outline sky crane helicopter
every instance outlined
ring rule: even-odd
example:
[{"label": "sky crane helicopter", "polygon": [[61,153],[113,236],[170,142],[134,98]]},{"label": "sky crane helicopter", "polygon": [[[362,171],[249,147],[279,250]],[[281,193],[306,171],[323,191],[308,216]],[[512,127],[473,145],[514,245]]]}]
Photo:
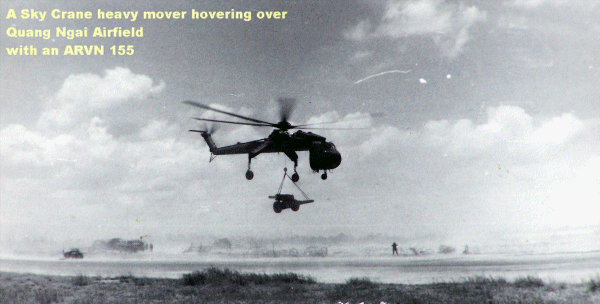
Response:
[{"label": "sky crane helicopter", "polygon": [[217,147],[211,137],[214,130],[207,129],[203,130],[188,130],[200,133],[206,142],[211,153],[210,162],[218,155],[248,154],[248,169],[245,175],[248,180],[253,180],[254,174],[251,169],[251,159],[262,153],[277,153],[282,152],[294,162],[294,172],[291,177],[293,182],[297,182],[300,178],[296,170],[298,163],[297,151],[309,151],[309,161],[311,169],[315,172],[322,171],[321,178],[327,180],[327,170],[333,170],[340,165],[342,157],[332,142],[327,142],[325,137],[313,133],[300,130],[290,134],[289,130],[302,128],[310,130],[312,125],[330,123],[328,122],[312,124],[292,125],[288,120],[295,102],[294,98],[280,98],[280,120],[277,124],[248,117],[225,111],[193,101],[188,100],[183,103],[204,109],[228,115],[248,121],[248,122],[231,121],[193,117],[200,121],[275,128],[267,138],[221,147]]}]

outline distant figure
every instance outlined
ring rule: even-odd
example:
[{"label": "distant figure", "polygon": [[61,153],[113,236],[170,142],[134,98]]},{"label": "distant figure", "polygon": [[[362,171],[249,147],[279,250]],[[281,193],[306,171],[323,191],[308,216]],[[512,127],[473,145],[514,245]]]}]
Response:
[{"label": "distant figure", "polygon": [[394,255],[399,255],[398,253],[397,246],[398,246],[395,242],[392,244],[393,254]]}]

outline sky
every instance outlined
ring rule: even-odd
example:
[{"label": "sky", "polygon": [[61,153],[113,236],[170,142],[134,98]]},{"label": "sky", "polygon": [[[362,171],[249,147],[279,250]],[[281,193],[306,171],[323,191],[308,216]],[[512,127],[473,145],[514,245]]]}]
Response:
[{"label": "sky", "polygon": [[[2,239],[36,237],[56,240],[189,234],[269,236],[385,233],[394,236],[434,235],[464,243],[484,233],[502,231],[536,231],[550,227],[600,226],[600,36],[600,1],[581,0],[443,1],[439,0],[307,1],[246,1],[232,4],[225,1],[7,1],[1,1],[0,110],[0,215]],[[259,119],[277,122],[277,97],[296,97],[297,103],[290,121],[298,124],[340,121],[335,127],[361,128],[356,130],[312,130],[334,143],[342,155],[342,164],[323,181],[309,169],[308,152],[299,152],[299,186],[315,203],[302,206],[298,212],[273,213],[271,200],[281,181],[283,168],[294,166],[283,154],[261,154],[252,161],[254,180],[246,181],[247,155],[221,156],[209,163],[210,153],[200,135],[187,130],[207,127],[192,117],[225,118],[182,103],[189,99]],[[213,137],[218,146],[265,138],[272,130],[247,126],[219,125]],[[191,10],[252,12],[251,20],[192,19]],[[91,37],[96,27],[143,30],[143,37]],[[105,55],[62,55],[66,45],[104,45]],[[185,19],[143,20],[143,11],[186,11]],[[51,11],[92,11],[91,20],[54,19]],[[139,11],[137,19],[97,19],[97,11]],[[88,29],[88,37],[56,37],[56,27],[77,30]],[[25,30],[50,30],[50,37],[11,37]],[[36,47],[38,55],[9,55],[7,48]],[[111,55],[111,45],[133,46],[133,55]],[[287,12],[285,19],[258,19],[259,11]],[[45,20],[23,19],[22,10],[46,12]],[[287,180],[282,192],[302,196]],[[59,56],[41,55],[43,48],[59,48]]]}]

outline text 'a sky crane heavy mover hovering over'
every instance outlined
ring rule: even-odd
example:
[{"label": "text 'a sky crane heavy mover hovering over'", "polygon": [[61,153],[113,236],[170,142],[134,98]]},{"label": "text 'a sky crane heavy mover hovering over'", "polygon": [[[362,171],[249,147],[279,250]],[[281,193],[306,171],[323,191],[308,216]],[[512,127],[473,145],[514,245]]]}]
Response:
[{"label": "text 'a sky crane heavy mover hovering over'", "polygon": [[294,163],[294,173],[291,178],[295,183],[300,179],[296,169],[298,162],[297,151],[309,151],[309,160],[311,169],[316,172],[323,171],[321,176],[323,180],[327,179],[327,170],[335,169],[340,165],[342,157],[332,142],[327,142],[325,137],[309,132],[299,130],[291,134],[287,131],[301,128],[310,129],[313,124],[293,125],[288,122],[295,100],[290,98],[280,98],[280,121],[276,123],[268,122],[221,110],[193,101],[184,101],[184,103],[204,109],[243,119],[249,122],[241,122],[202,118],[193,118],[197,120],[212,122],[275,128],[267,138],[221,147],[217,147],[211,138],[212,130],[189,130],[200,133],[208,145],[211,153],[211,161],[217,155],[248,154],[248,169],[245,176],[250,181],[254,175],[251,168],[251,159],[262,153],[285,153]]}]

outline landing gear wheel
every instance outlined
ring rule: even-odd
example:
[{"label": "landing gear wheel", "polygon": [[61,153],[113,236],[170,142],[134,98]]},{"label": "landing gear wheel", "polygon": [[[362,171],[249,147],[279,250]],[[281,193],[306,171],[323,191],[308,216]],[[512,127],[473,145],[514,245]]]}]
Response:
[{"label": "landing gear wheel", "polygon": [[296,173],[294,173],[291,178],[294,183],[299,181],[299,175]]},{"label": "landing gear wheel", "polygon": [[253,172],[250,170],[248,170],[245,175],[245,176],[247,179],[248,180],[252,180],[254,176]]},{"label": "landing gear wheel", "polygon": [[321,177],[322,180],[326,180],[327,178],[327,173],[326,172],[322,174]]},{"label": "landing gear wheel", "polygon": [[274,212],[277,213],[281,213],[282,211],[282,207],[280,202],[274,202],[273,207]]},{"label": "landing gear wheel", "polygon": [[300,206],[299,205],[299,204],[294,202],[293,204],[292,202],[290,207],[292,211],[296,212],[298,211]]}]

